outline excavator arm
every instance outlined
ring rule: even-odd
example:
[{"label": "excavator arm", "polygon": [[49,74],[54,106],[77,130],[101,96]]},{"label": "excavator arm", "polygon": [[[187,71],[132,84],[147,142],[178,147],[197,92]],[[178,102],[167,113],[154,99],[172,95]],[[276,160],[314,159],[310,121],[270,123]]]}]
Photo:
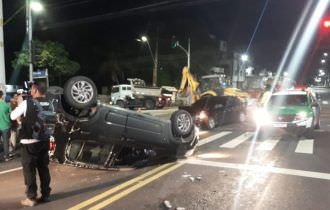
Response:
[{"label": "excavator arm", "polygon": [[182,77],[180,87],[178,91],[179,94],[183,94],[184,91],[187,91],[186,92],[189,97],[191,97],[191,102],[189,103],[193,103],[200,98],[198,97],[200,97],[197,90],[199,85],[199,83],[190,72],[188,68],[186,67],[184,67],[182,71]]}]

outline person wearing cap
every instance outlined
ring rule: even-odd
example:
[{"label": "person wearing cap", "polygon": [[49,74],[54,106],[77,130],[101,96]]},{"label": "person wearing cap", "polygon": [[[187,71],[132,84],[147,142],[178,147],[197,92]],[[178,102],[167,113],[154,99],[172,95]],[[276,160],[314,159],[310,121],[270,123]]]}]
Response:
[{"label": "person wearing cap", "polygon": [[[31,96],[24,100],[22,96],[18,96],[18,105],[10,114],[11,119],[14,120],[21,118],[20,142],[21,146],[21,161],[23,169],[24,181],[26,188],[26,198],[20,201],[23,206],[35,206],[39,202],[48,202],[51,190],[50,185],[51,179],[48,166],[49,164],[49,157],[48,153],[49,149],[49,138],[42,139],[39,135],[40,140],[32,136],[35,128],[31,125],[35,125],[37,120],[38,106],[34,100],[38,101],[42,108],[46,108],[50,106],[50,104],[46,98],[46,93],[47,87],[45,83],[40,82],[38,83],[33,83],[31,87]],[[40,178],[40,187],[41,197],[37,198],[37,187],[36,174],[37,170]]]}]

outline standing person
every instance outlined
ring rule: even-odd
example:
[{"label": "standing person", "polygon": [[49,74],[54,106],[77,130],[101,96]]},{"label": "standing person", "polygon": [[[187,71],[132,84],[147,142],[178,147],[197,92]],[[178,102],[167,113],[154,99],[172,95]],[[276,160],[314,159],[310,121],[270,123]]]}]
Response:
[{"label": "standing person", "polygon": [[[31,87],[31,98],[23,100],[22,96],[18,96],[18,106],[12,111],[10,116],[12,120],[17,119],[21,116],[21,129],[20,133],[21,153],[21,161],[23,168],[24,181],[26,186],[26,198],[20,202],[24,206],[35,206],[39,202],[48,202],[51,190],[50,185],[51,178],[48,166],[49,164],[49,157],[48,153],[49,149],[49,138],[45,135],[34,135],[37,129],[36,124],[38,117],[38,106],[42,106],[43,109],[49,109],[50,105],[45,96],[47,88],[46,84],[41,82],[37,83],[33,83]],[[41,197],[37,198],[37,192],[36,171],[38,171],[40,182],[40,187]]]},{"label": "standing person", "polygon": [[4,100],[4,93],[1,89],[0,92],[0,138],[1,136],[3,141],[4,159],[5,161],[9,161],[11,159],[9,156],[9,142],[10,126],[10,122],[9,115],[11,110],[9,104],[7,104]]},{"label": "standing person", "polygon": [[[16,152],[17,134],[17,132],[19,124],[19,119],[15,120],[11,120],[10,134],[9,145],[9,154],[10,156],[14,156]],[[18,96],[19,95],[15,94],[14,95],[10,100],[11,111],[12,110],[14,110],[17,106],[17,102]]]}]

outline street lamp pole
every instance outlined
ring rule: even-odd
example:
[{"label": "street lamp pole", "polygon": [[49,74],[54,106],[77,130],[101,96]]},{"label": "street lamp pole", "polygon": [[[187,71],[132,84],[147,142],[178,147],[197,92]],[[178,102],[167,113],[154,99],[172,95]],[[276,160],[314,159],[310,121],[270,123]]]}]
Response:
[{"label": "street lamp pole", "polygon": [[5,88],[1,86],[6,84],[6,80],[5,65],[4,45],[3,28],[3,15],[2,0],[0,0],[0,85],[0,89],[5,90]]},{"label": "street lamp pole", "polygon": [[187,66],[189,70],[190,68],[190,38],[188,38],[188,47],[187,51],[182,45],[180,45],[179,41],[176,41],[175,43],[175,47],[179,47],[182,51],[184,51],[187,57]]},{"label": "street lamp pole", "polygon": [[157,86],[157,78],[158,62],[158,36],[157,38],[155,50],[154,66],[153,71],[153,78],[152,82],[154,87]]},{"label": "street lamp pole", "polygon": [[30,0],[26,0],[26,32],[28,39],[28,55],[29,73],[29,81],[33,81],[33,70],[32,53],[32,19],[32,15],[31,4]]},{"label": "street lamp pole", "polygon": [[148,38],[146,36],[142,36],[141,39],[138,39],[139,41],[146,42],[148,46],[149,51],[151,55],[153,63],[153,70],[152,85],[155,87],[157,84],[157,78],[158,62],[158,35],[157,33],[157,37],[155,49],[155,55],[153,52],[150,45]]}]

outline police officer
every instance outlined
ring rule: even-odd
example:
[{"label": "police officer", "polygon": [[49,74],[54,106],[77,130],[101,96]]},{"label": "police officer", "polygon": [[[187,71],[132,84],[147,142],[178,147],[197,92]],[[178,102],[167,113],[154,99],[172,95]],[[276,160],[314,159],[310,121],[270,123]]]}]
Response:
[{"label": "police officer", "polygon": [[[38,83],[33,83],[31,87],[31,98],[23,100],[22,96],[18,96],[18,106],[12,111],[10,116],[12,120],[16,120],[17,118],[21,117],[22,128],[20,133],[21,153],[21,161],[23,169],[24,180],[26,187],[26,198],[20,201],[23,206],[35,206],[39,202],[45,202],[49,201],[50,191],[51,193],[50,183],[51,179],[48,166],[49,164],[49,157],[48,153],[49,149],[49,138],[38,137],[38,139],[33,136],[34,129],[33,125],[36,123],[38,111],[38,108],[34,101],[35,100],[39,101],[43,108],[50,105],[46,98],[46,93],[47,87],[45,83],[40,82]],[[37,192],[36,171],[39,171],[41,197],[37,198]]]}]

